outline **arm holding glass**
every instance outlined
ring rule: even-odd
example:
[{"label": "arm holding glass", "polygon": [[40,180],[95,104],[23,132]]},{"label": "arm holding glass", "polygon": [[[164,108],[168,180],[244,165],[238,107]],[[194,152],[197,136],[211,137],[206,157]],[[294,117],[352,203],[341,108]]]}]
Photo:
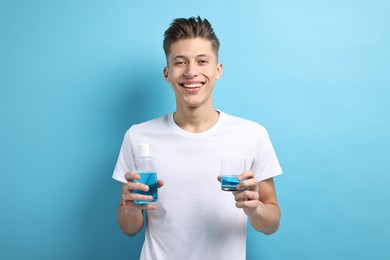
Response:
[{"label": "arm holding glass", "polygon": [[[237,186],[237,191],[233,191],[234,198],[236,202],[235,204],[237,208],[242,208],[245,214],[249,217],[251,225],[258,231],[268,235],[274,233],[278,230],[281,216],[280,209],[278,205],[274,183],[272,178],[263,181],[257,182],[252,171],[243,171],[238,177],[239,184]],[[218,176],[218,180],[221,181],[221,176]]]},{"label": "arm holding glass", "polygon": [[[126,172],[125,177],[128,183],[122,185],[122,198],[120,206],[118,210],[118,223],[122,231],[129,236],[133,236],[139,232],[142,228],[144,224],[144,220],[142,212],[144,210],[155,210],[156,206],[152,204],[137,204],[133,201],[153,201],[153,196],[134,193],[134,191],[145,191],[145,192],[149,190],[149,186],[138,182],[142,178],[139,174],[131,172]],[[158,180],[157,184],[160,189],[164,184],[162,180]]]}]

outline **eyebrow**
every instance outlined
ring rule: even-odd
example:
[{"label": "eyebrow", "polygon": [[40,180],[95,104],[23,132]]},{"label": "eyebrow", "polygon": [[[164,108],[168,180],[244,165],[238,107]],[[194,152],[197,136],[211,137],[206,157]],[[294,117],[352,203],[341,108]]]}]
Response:
[{"label": "eyebrow", "polygon": [[[182,55],[178,55],[174,57],[173,56],[172,60],[179,59],[187,59],[188,57],[189,56]],[[210,59],[211,58],[210,55],[204,54],[200,54],[195,56],[197,57],[195,58],[200,58],[202,57]]]}]

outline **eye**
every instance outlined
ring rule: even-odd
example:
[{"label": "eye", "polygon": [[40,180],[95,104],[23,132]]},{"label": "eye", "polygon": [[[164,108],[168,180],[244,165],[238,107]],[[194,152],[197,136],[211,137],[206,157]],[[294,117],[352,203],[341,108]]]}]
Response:
[{"label": "eye", "polygon": [[202,65],[209,63],[208,62],[208,60],[204,59],[202,59],[197,62]]},{"label": "eye", "polygon": [[184,65],[187,63],[184,61],[176,61],[175,60],[174,65]]}]

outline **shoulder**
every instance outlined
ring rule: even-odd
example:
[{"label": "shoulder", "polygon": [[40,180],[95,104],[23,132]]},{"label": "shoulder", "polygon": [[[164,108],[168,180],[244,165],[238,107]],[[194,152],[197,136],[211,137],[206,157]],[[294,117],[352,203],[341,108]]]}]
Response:
[{"label": "shoulder", "polygon": [[127,131],[127,134],[133,134],[139,132],[159,131],[163,129],[169,125],[169,114],[156,118],[143,122],[132,125]]},{"label": "shoulder", "polygon": [[267,132],[266,128],[259,123],[251,120],[246,119],[241,117],[235,116],[221,112],[221,116],[222,115],[225,117],[224,122],[225,120],[225,125],[234,128],[236,128],[244,130],[252,130],[258,132]]}]

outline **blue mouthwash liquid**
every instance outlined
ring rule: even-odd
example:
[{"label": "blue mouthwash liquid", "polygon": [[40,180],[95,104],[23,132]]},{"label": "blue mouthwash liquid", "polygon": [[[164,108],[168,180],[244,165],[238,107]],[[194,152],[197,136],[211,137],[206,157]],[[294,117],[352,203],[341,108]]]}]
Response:
[{"label": "blue mouthwash liquid", "polygon": [[148,204],[152,202],[156,202],[158,199],[157,175],[154,171],[153,173],[139,173],[140,177],[140,180],[136,181],[145,184],[149,186],[149,190],[147,191],[134,190],[134,193],[151,196],[153,197],[153,201],[135,200],[134,199],[134,203],[142,205]]},{"label": "blue mouthwash liquid", "polygon": [[223,175],[225,176],[221,176],[221,186],[222,190],[227,191],[237,191],[237,186],[240,182],[237,175]]}]

